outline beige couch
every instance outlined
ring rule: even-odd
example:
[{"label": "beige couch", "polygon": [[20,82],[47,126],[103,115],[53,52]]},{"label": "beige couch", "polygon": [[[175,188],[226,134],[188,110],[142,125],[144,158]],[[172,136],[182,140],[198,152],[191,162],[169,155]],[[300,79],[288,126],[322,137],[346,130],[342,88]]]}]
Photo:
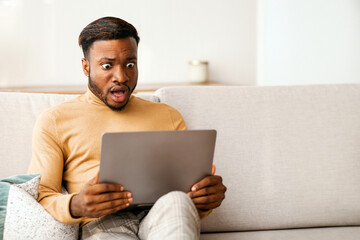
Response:
[{"label": "beige couch", "polygon": [[[214,160],[217,167],[217,174],[221,174],[228,189],[223,205],[202,222],[202,232],[201,239],[207,240],[214,239],[315,239],[319,240],[340,239],[360,239],[360,83],[339,85],[291,86],[281,87],[177,87],[160,89],[154,94],[139,94],[144,98],[167,103],[180,111],[188,124],[189,129],[217,128],[218,136]],[[45,109],[72,97],[71,95],[31,94],[20,93],[0,93],[0,147],[0,179],[15,174],[26,173],[31,154],[31,133],[36,117]]]}]

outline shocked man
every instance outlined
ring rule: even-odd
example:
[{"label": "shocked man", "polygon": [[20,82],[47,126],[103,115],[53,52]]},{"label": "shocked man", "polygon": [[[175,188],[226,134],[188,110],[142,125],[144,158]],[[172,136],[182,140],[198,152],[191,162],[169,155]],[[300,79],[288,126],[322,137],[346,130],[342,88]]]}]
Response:
[{"label": "shocked man", "polygon": [[[41,173],[38,201],[59,221],[68,224],[81,224],[81,239],[200,239],[200,219],[206,216],[224,200],[226,188],[220,176],[211,175],[194,184],[190,192],[171,192],[160,198],[150,210],[126,210],[133,200],[131,192],[125,190],[123,185],[98,183],[98,176],[101,134],[105,132],[173,130],[186,130],[186,124],[178,111],[168,105],[146,101],[132,95],[137,83],[138,74],[137,59],[137,48],[140,40],[137,31],[132,25],[121,19],[112,17],[105,17],[94,21],[84,28],[79,37],[79,42],[84,54],[82,61],[83,72],[88,78],[88,89],[85,94],[51,108],[42,113],[36,123],[33,135],[33,154],[28,173]],[[61,194],[61,186],[65,187],[69,194]]]}]

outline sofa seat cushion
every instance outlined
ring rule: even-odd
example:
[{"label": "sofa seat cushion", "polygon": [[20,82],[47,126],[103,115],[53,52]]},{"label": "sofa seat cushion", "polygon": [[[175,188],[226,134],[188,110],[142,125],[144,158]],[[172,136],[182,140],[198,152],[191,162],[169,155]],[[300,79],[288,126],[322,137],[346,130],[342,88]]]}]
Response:
[{"label": "sofa seat cushion", "polygon": [[201,235],[201,240],[219,240],[217,239],[226,240],[267,240],[271,239],[282,240],[305,240],[336,240],[340,239],[345,240],[358,240],[360,235],[360,227],[332,227],[330,228],[316,228],[300,229],[282,230],[260,231],[240,232],[218,233],[205,233]]}]

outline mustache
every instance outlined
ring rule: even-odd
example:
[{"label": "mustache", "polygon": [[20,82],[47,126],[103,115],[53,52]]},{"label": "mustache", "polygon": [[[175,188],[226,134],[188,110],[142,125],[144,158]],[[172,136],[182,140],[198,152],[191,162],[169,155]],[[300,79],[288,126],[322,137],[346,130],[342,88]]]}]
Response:
[{"label": "mustache", "polygon": [[107,89],[107,93],[110,93],[110,90],[116,86],[123,86],[127,88],[129,92],[131,91],[130,86],[129,86],[125,83],[116,83],[114,84]]}]

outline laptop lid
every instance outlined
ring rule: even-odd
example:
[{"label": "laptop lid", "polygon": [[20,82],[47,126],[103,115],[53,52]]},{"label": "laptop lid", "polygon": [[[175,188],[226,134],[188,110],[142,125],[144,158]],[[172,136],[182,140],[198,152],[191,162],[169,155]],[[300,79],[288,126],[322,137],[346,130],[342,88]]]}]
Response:
[{"label": "laptop lid", "polygon": [[191,186],[206,176],[211,174],[216,138],[216,130],[186,130],[182,131],[158,131],[136,132],[124,132],[106,133],[102,134],[100,164],[99,183],[115,183],[123,185],[125,190],[131,191],[134,199],[132,205],[145,205],[155,203],[157,199],[168,192],[177,190],[186,192],[190,191]]}]

